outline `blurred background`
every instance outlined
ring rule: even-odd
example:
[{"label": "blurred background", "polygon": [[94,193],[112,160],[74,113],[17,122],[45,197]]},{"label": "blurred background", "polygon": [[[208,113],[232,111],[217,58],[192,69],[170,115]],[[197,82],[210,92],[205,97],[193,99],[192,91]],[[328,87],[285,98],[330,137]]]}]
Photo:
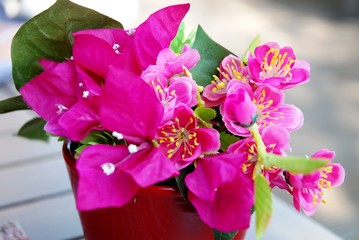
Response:
[{"label": "blurred background", "polygon": [[[303,110],[306,124],[298,131],[293,133],[291,137],[292,154],[309,155],[322,148],[328,148],[336,152],[335,161],[341,163],[346,170],[346,180],[342,187],[326,192],[325,197],[327,204],[322,204],[313,218],[345,239],[359,239],[359,188],[359,65],[359,0],[304,0],[300,1],[290,0],[213,0],[171,1],[167,0],[109,1],[76,1],[77,2],[106,14],[122,22],[125,28],[133,28],[146,19],[149,14],[162,7],[172,4],[190,2],[192,7],[185,19],[186,25],[190,30],[200,24],[213,39],[236,54],[241,56],[249,43],[259,33],[263,42],[276,41],[281,46],[292,46],[298,59],[307,60],[311,65],[311,81],[307,84],[287,91],[286,103],[293,104]],[[0,81],[2,93],[15,94],[10,82],[11,78],[10,45],[11,39],[22,22],[51,5],[55,1],[7,0],[0,0]],[[291,198],[282,192],[274,191],[282,198],[291,204]],[[1,145],[1,152],[7,147]]]}]

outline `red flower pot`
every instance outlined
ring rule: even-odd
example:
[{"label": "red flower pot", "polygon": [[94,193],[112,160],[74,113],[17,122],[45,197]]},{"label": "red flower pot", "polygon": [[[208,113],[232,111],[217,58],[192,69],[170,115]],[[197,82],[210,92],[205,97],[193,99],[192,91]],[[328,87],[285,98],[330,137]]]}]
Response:
[{"label": "red flower pot", "polygon": [[[191,239],[202,240],[208,240],[213,239],[212,229],[203,223],[194,209],[189,206],[183,199],[180,193],[174,187],[168,186],[153,186],[139,190],[135,197],[129,203],[122,207],[114,207],[89,211],[78,211],[86,240],[138,240],[163,240],[187,240]],[[75,160],[69,149],[69,143],[64,142],[63,153],[71,183],[74,195],[76,196],[78,181],[78,173],[75,167]],[[234,240],[239,240],[244,239],[245,231],[239,231]]]}]

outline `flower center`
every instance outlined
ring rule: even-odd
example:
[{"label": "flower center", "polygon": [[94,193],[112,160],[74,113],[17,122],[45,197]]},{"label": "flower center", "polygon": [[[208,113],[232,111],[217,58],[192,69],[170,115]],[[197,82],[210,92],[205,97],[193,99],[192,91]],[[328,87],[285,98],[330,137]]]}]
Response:
[{"label": "flower center", "polygon": [[226,89],[229,82],[234,79],[247,83],[249,82],[243,71],[244,67],[244,64],[241,60],[239,63],[239,67],[237,62],[233,59],[232,60],[231,64],[227,64],[224,68],[224,70],[217,68],[218,72],[219,71],[221,78],[215,75],[213,76],[214,78],[215,79],[210,82],[215,86],[211,89],[213,93],[226,93]]},{"label": "flower center", "polygon": [[[279,110],[277,107],[273,107],[273,101],[272,99],[266,100],[266,91],[264,90],[263,89],[258,97],[253,99],[253,103],[256,104],[257,108],[257,124],[260,125],[267,126],[272,125],[274,124],[272,120],[278,120],[284,118],[284,114],[283,113],[278,111]],[[274,116],[274,112],[276,116],[275,118]]]},{"label": "flower center", "polygon": [[155,90],[157,97],[160,101],[164,107],[174,106],[177,98],[176,91],[174,90],[170,90],[167,86],[163,86],[160,80],[158,78],[156,82],[152,81],[152,86]]},{"label": "flower center", "polygon": [[168,148],[167,153],[167,157],[172,158],[178,151],[182,159],[193,155],[194,148],[199,145],[197,141],[197,134],[193,131],[187,130],[187,126],[195,121],[191,116],[189,123],[185,127],[181,127],[179,123],[179,119],[175,117],[175,123],[171,124],[172,125],[167,125],[160,130],[162,135],[159,139],[159,143],[164,145]]},{"label": "flower center", "polygon": [[271,48],[266,54],[261,65],[262,72],[260,73],[260,77],[262,80],[268,78],[277,77],[281,77],[286,78],[287,82],[288,80],[289,82],[292,77],[292,73],[291,72],[292,66],[295,61],[295,60],[290,57],[287,57],[288,53],[286,51],[284,54],[280,54],[280,49],[277,49]]}]

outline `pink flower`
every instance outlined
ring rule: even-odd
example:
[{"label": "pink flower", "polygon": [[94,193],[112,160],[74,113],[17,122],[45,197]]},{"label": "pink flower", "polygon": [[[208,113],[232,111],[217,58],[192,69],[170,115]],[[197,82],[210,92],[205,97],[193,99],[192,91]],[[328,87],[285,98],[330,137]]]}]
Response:
[{"label": "pink flower", "polygon": [[201,219],[212,228],[222,231],[231,231],[249,228],[251,213],[251,209],[254,203],[254,188],[252,178],[245,175],[241,170],[241,166],[246,159],[243,154],[227,154],[223,153],[217,155],[198,159],[196,163],[196,169],[185,178],[185,182],[189,190],[188,195],[188,199],[196,209]]},{"label": "pink flower", "polygon": [[[280,126],[271,125],[264,129],[261,135],[264,143],[266,147],[266,152],[281,155],[285,155],[285,151],[290,149],[289,144],[289,132],[284,128]],[[251,177],[253,174],[254,168],[258,161],[258,154],[256,145],[254,139],[251,137],[240,140],[233,144],[228,147],[227,152],[232,153],[243,153],[245,157],[246,161],[243,163],[242,168],[243,172]],[[275,167],[271,167],[270,169],[263,169],[263,173],[269,182],[272,188],[276,186],[282,189],[285,189],[289,191],[289,187],[284,178],[283,174],[283,170]]]},{"label": "pink flower", "polygon": [[246,125],[250,125],[255,121],[259,126],[261,131],[266,127],[270,125],[279,125],[285,128],[289,131],[297,130],[303,125],[303,116],[301,111],[293,105],[284,104],[284,93],[268,86],[260,86],[253,92],[251,87],[247,84],[237,81],[231,81],[228,86],[228,90],[227,97],[224,103],[221,107],[221,111],[226,127],[234,134],[240,136],[250,136],[250,133],[246,127]]},{"label": "pink flower", "polygon": [[254,51],[254,56],[250,53],[248,60],[248,65],[251,73],[254,79],[252,80],[259,85],[269,85],[278,89],[289,89],[309,81],[310,71],[309,64],[305,61],[297,60],[291,47],[286,47],[280,48],[277,43],[270,42],[258,47]]},{"label": "pink flower", "polygon": [[23,86],[20,91],[28,105],[40,116],[47,121],[45,128],[46,131],[54,135],[65,137],[74,141],[80,141],[93,130],[97,129],[101,129],[98,113],[99,109],[99,97],[102,91],[96,82],[83,71],[79,70],[73,61],[69,61],[61,63],[57,63],[46,60],[39,61],[43,66],[45,70],[40,74]]},{"label": "pink flower", "polygon": [[293,203],[298,212],[302,208],[305,214],[309,216],[313,215],[319,206],[320,202],[326,202],[323,200],[324,190],[329,189],[340,186],[344,181],[345,173],[344,168],[340,164],[336,163],[330,163],[330,162],[334,157],[334,152],[326,149],[321,149],[311,156],[314,158],[325,158],[329,160],[329,162],[325,167],[319,170],[307,175],[287,173],[287,179],[292,187]]},{"label": "pink flower", "polygon": [[200,59],[200,55],[196,49],[192,49],[189,45],[186,44],[183,48],[182,52],[181,54],[177,54],[170,49],[171,48],[166,48],[161,51],[157,57],[156,66],[164,66],[162,67],[167,71],[162,74],[169,78],[173,76],[174,75],[183,73],[183,68],[190,69],[194,67]]},{"label": "pink flower", "polygon": [[212,107],[217,106],[223,103],[227,93],[227,86],[230,81],[234,79],[247,83],[249,83],[251,78],[248,67],[244,65],[241,59],[232,55],[228,55],[230,56],[225,57],[221,63],[218,69],[219,73],[219,77],[214,76],[214,80],[210,84],[205,87],[202,96],[205,102],[206,107]]},{"label": "pink flower", "polygon": [[162,120],[163,114],[163,107],[152,88],[134,73],[119,70],[115,68],[110,68],[107,77],[100,111],[101,123],[104,128],[115,133],[114,135],[120,140],[124,140],[126,144],[117,146],[97,145],[86,148],[80,155],[77,166],[80,175],[78,193],[78,208],[84,210],[113,206],[121,206],[128,202],[134,195],[139,187],[144,188],[175,176],[179,174],[172,163],[162,152],[160,148],[153,145],[153,140]]},{"label": "pink flower", "polygon": [[256,122],[257,114],[257,108],[252,99],[251,94],[250,86],[238,81],[231,81],[228,87],[228,93],[225,102],[220,106],[220,110],[223,117],[224,122],[229,131],[230,131],[234,134],[243,135],[243,133],[237,131],[238,128],[240,130],[245,129],[245,133],[244,136],[250,135],[246,127],[251,125]]},{"label": "pink flower", "polygon": [[190,107],[197,105],[197,94],[198,90],[196,82],[188,75],[188,69],[192,68],[199,60],[199,55],[197,51],[198,50],[190,49],[187,44],[184,48],[183,53],[179,55],[175,54],[171,49],[167,48],[162,50],[158,56],[156,65],[151,65],[142,73],[141,77],[151,86],[152,86],[156,93],[158,98],[165,108],[165,113],[164,122],[172,118],[174,108],[179,104],[182,103]]},{"label": "pink flower", "polygon": [[87,30],[81,31],[74,34],[74,46],[73,53],[74,59],[78,65],[99,75],[105,77],[107,69],[110,65],[126,69],[140,75],[142,71],[152,64],[155,64],[158,55],[161,50],[168,47],[171,41],[175,36],[181,21],[189,9],[189,4],[182,4],[180,5],[175,5],[164,8],[154,13],[144,22],[135,29],[126,31],[121,29],[109,29]]},{"label": "pink flower", "polygon": [[173,167],[173,164],[156,148],[146,143],[139,147],[138,152],[130,153],[129,148],[123,145],[112,146],[108,145],[95,145],[87,147],[81,154],[76,166],[79,173],[79,183],[77,193],[77,208],[80,210],[91,210],[101,208],[123,206],[134,197],[138,189],[147,187],[179,174]]},{"label": "pink flower", "polygon": [[182,169],[187,166],[204,153],[216,152],[220,147],[219,134],[215,129],[206,127],[200,128],[194,115],[192,109],[180,103],[175,109],[173,119],[162,126],[159,129],[157,137],[159,141],[160,147],[165,153],[169,159],[173,161],[177,169]]}]

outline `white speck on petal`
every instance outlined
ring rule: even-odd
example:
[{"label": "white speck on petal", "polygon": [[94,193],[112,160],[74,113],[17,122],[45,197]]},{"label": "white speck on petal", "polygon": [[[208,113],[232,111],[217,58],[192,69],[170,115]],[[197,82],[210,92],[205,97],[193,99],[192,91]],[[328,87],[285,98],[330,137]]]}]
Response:
[{"label": "white speck on petal", "polygon": [[120,45],[116,43],[116,44],[113,45],[113,48],[116,54],[120,54],[119,47],[120,49]]},{"label": "white speck on petal", "polygon": [[130,144],[129,146],[128,144],[128,149],[131,154],[138,152],[138,147],[136,145],[132,144]]},{"label": "white speck on petal", "polygon": [[115,165],[111,163],[105,163],[101,165],[101,167],[104,173],[108,176],[112,174],[115,170]]},{"label": "white speck on petal", "polygon": [[64,112],[64,111],[68,109],[68,108],[61,104],[56,104],[56,105],[58,109],[59,110],[55,113],[60,114]]},{"label": "white speck on petal", "polygon": [[82,96],[83,98],[87,98],[89,95],[89,91],[83,91],[83,95]]},{"label": "white speck on petal", "polygon": [[115,131],[113,133],[112,131],[112,136],[119,140],[122,140],[124,138],[122,134]]},{"label": "white speck on petal", "polygon": [[135,34],[136,30],[137,29],[128,29],[130,30],[126,30],[126,32],[129,36],[133,36]]}]

